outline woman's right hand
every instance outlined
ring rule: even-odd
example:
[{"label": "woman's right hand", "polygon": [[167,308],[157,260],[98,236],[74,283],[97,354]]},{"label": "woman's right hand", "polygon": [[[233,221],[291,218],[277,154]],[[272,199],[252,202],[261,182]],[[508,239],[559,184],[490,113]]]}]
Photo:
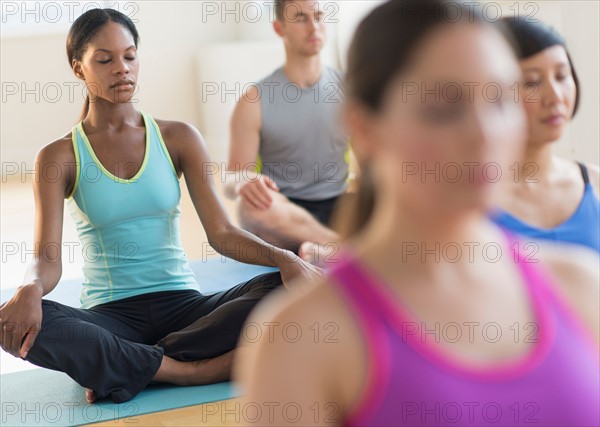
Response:
[{"label": "woman's right hand", "polygon": [[281,275],[284,286],[289,289],[293,289],[295,285],[290,285],[293,283],[300,283],[304,284],[309,283],[317,283],[323,276],[323,272],[322,268],[311,264],[303,260],[299,257],[293,254],[290,254],[294,257],[279,265]]},{"label": "woman's right hand", "polygon": [[41,286],[34,284],[31,284],[19,287],[15,295],[0,308],[0,346],[7,352],[16,357],[25,358],[33,345],[41,326],[42,318],[42,304],[41,304],[43,293]]}]

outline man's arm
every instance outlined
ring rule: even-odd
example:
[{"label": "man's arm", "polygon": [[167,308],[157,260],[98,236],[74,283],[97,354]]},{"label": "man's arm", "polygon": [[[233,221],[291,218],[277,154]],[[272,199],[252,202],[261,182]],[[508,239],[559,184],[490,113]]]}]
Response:
[{"label": "man's arm", "polygon": [[225,187],[225,193],[228,198],[233,199],[237,197],[236,184],[240,183],[243,175],[241,171],[254,170],[259,151],[261,119],[261,112],[258,94],[258,90],[256,86],[252,86],[246,93],[244,93],[236,105],[230,123],[230,136],[229,155],[227,167],[227,181]]},{"label": "man's arm", "polygon": [[275,182],[268,177],[256,172],[256,162],[258,157],[260,141],[261,113],[257,86],[252,86],[242,97],[235,107],[231,122],[231,137],[229,155],[224,193],[230,199],[236,199],[238,195],[242,197],[252,206],[258,209],[266,209],[270,207],[272,200],[269,190],[279,191]]}]

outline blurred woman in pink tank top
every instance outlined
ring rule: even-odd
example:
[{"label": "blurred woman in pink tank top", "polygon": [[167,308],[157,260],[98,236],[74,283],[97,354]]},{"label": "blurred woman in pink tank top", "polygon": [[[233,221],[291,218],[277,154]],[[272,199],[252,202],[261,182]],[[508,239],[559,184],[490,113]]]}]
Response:
[{"label": "blurred woman in pink tank top", "polygon": [[395,0],[379,5],[359,25],[349,52],[345,115],[363,174],[356,205],[342,207],[341,232],[348,237],[336,264],[319,284],[307,286],[297,295],[275,295],[258,309],[246,325],[235,373],[245,397],[240,413],[247,425],[390,425],[532,425],[547,426],[600,425],[598,257],[590,251],[521,240],[489,221],[487,214],[511,177],[510,166],[521,159],[526,135],[526,121],[518,95],[523,83],[510,39],[471,6],[456,2]]}]

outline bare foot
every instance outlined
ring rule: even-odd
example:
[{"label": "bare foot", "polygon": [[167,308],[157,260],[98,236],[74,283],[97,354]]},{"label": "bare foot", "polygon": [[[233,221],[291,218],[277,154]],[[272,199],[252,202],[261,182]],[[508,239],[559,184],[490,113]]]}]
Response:
[{"label": "bare foot", "polygon": [[324,268],[329,264],[333,264],[337,262],[337,255],[339,247],[337,243],[331,243],[323,245],[318,243],[308,241],[303,243],[302,243],[298,252],[299,257],[305,261],[317,266]]},{"label": "bare foot", "polygon": [[86,398],[87,402],[91,404],[93,403],[97,400],[97,396],[95,392],[94,391],[90,389],[86,389]]}]

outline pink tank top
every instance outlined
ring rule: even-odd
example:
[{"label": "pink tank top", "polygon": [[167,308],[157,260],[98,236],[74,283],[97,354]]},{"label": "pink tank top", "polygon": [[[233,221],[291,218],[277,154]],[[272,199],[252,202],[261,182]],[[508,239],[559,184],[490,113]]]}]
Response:
[{"label": "pink tank top", "polygon": [[[529,352],[518,360],[479,368],[472,367],[446,354],[441,342],[456,337],[459,329],[466,330],[464,325],[444,325],[436,332],[432,326],[429,331],[400,305],[389,288],[346,250],[337,265],[328,272],[328,276],[354,311],[367,344],[368,360],[367,380],[358,402],[345,419],[346,426],[438,426],[442,425],[469,426],[512,426],[516,425],[543,426],[600,426],[600,359],[591,335],[554,289],[549,278],[539,266],[517,255],[518,266],[526,284],[536,319],[529,327],[500,332],[520,333],[519,338],[534,341]],[[486,327],[486,339],[495,339],[498,329],[492,324],[472,326],[474,333],[482,333]]]}]

